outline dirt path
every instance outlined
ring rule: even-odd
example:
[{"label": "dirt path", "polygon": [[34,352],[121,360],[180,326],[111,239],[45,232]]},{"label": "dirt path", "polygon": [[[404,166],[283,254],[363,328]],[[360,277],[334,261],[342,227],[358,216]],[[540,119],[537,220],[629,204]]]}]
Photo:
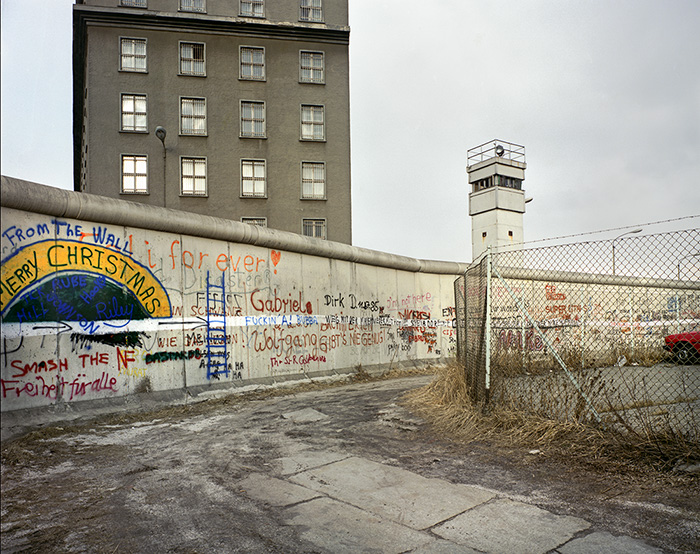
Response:
[{"label": "dirt path", "polygon": [[526,448],[498,449],[486,444],[457,445],[434,435],[427,424],[400,406],[400,397],[407,390],[429,382],[425,376],[349,385],[227,405],[198,406],[192,413],[115,425],[96,423],[81,430],[12,446],[12,462],[2,464],[2,551],[71,552],[313,552],[318,550],[303,540],[295,527],[284,525],[278,509],[250,499],[239,483],[251,474],[273,474],[282,459],[308,451],[357,456],[410,470],[425,477],[438,477],[454,483],[479,485],[516,500],[532,504],[557,514],[577,516],[614,535],[628,535],[669,552],[691,552],[700,550],[700,492],[697,479],[605,474],[594,470],[569,467],[544,455],[531,455]]}]

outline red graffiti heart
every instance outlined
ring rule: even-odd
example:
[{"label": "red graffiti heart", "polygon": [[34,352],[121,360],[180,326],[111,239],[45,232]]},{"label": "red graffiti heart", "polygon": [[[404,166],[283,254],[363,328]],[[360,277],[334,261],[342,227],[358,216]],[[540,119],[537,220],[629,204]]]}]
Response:
[{"label": "red graffiti heart", "polygon": [[274,266],[276,267],[280,260],[281,256],[281,252],[273,250],[271,252],[271,259],[273,263]]}]

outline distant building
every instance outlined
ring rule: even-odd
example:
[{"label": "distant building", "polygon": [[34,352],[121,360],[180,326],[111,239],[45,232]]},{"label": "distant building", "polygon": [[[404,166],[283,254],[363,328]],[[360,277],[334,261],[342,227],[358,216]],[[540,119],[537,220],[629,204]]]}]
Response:
[{"label": "distant building", "polygon": [[348,0],[79,0],[74,7],[74,187],[79,191],[241,221],[351,244],[350,126],[349,121]]}]

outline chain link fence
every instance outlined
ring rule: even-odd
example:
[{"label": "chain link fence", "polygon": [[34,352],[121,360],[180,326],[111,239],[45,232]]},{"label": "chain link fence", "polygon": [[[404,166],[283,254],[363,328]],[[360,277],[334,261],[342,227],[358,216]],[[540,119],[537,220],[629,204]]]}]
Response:
[{"label": "chain link fence", "polygon": [[[580,243],[534,249],[488,253],[455,282],[458,348],[458,357],[466,369],[467,380],[474,401],[534,413],[548,418],[582,422],[587,421],[639,431],[679,434],[692,441],[700,440],[700,241],[700,229],[636,237],[637,230],[611,240]],[[666,341],[679,340],[665,349]]]}]

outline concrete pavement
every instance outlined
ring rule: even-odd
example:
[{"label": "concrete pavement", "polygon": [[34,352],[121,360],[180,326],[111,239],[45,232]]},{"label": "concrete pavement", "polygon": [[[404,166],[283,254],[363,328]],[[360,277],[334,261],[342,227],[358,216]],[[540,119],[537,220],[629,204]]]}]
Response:
[{"label": "concrete pavement", "polygon": [[430,377],[413,377],[345,386],[219,406],[196,405],[186,412],[147,414],[136,421],[92,423],[76,430],[63,429],[14,446],[19,462],[2,465],[2,552],[205,552],[286,553],[398,552],[429,553],[456,552],[510,552],[578,554],[592,552],[693,552],[700,543],[700,521],[696,502],[683,496],[630,488],[615,477],[572,473],[546,459],[475,445],[465,447],[439,439],[425,422],[399,405],[404,391],[427,383]]},{"label": "concrete pavement", "polygon": [[417,553],[480,552],[527,554],[554,552],[569,553],[600,552],[613,553],[658,553],[662,551],[629,537],[591,531],[591,525],[583,519],[558,515],[525,503],[511,500],[495,492],[479,487],[426,478],[406,470],[352,456],[331,461],[325,453],[306,452],[301,456],[277,459],[272,465],[276,468],[272,475],[257,473],[250,475],[239,483],[242,492],[261,503],[284,508],[282,514],[285,524],[297,527],[303,538],[317,546],[323,552],[345,553],[370,552],[394,553],[413,552]]}]

